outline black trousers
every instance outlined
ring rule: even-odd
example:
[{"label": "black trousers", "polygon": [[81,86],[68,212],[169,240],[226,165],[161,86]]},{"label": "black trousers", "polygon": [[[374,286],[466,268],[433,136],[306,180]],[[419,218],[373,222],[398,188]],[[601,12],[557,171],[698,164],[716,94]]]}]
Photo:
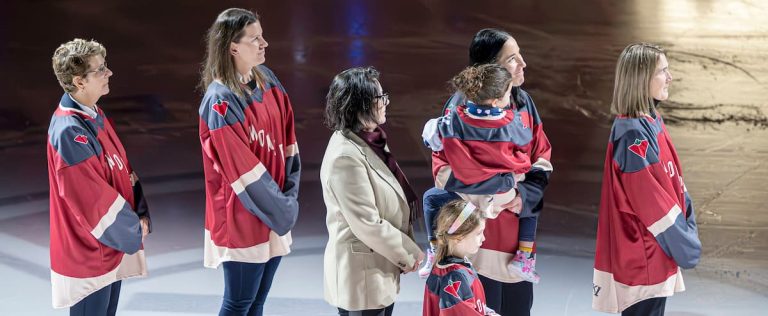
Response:
[{"label": "black trousers", "polygon": [[663,316],[665,309],[666,297],[659,297],[655,298],[652,298],[641,301],[632,305],[623,311],[622,312],[622,316]]},{"label": "black trousers", "polygon": [[498,313],[503,316],[530,316],[530,312],[533,302],[533,288],[531,282],[506,283],[493,280],[480,275],[479,277],[484,289],[486,300],[486,305]]},{"label": "black trousers", "polygon": [[393,311],[394,303],[383,309],[364,310],[360,311],[348,311],[341,308],[338,308],[340,316],[391,316]]}]

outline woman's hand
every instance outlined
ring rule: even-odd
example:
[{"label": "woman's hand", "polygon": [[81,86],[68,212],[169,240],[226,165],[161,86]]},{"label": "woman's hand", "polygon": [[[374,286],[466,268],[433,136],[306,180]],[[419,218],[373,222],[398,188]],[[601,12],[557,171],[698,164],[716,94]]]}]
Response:
[{"label": "woman's hand", "polygon": [[416,271],[418,270],[421,264],[424,260],[425,259],[425,255],[420,249],[417,256],[417,260],[415,262],[414,266],[402,271],[402,274],[405,274]]},{"label": "woman's hand", "polygon": [[522,200],[518,194],[512,201],[502,206],[503,207],[508,210],[516,214],[520,214],[523,205]]}]

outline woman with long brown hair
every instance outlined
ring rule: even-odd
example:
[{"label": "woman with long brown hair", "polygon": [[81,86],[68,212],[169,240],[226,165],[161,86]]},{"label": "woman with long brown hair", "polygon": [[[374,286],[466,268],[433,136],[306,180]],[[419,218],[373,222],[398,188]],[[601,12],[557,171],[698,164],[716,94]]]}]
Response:
[{"label": "woman with long brown hair", "polygon": [[211,268],[224,267],[225,289],[220,315],[262,315],[264,302],[271,286],[273,277],[282,257],[290,252],[291,238],[290,231],[297,219],[300,164],[294,129],[293,111],[287,93],[272,71],[264,65],[266,43],[258,15],[248,10],[233,8],[222,12],[208,31],[206,60],[202,72],[201,85],[206,91],[200,106],[200,135],[206,184],[205,266]]}]

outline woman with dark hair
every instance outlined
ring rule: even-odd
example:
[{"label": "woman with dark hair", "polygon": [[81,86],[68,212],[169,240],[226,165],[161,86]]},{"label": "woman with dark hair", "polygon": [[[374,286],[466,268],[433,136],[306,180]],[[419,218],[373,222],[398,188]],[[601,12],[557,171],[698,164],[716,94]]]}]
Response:
[{"label": "woman with dark hair", "polygon": [[219,315],[262,315],[264,302],[271,286],[273,277],[282,257],[290,252],[291,238],[290,230],[294,226],[298,212],[297,198],[300,173],[300,164],[294,129],[294,121],[291,103],[284,88],[270,69],[264,66],[266,42],[258,16],[249,10],[233,8],[222,12],[208,31],[206,60],[202,72],[201,85],[206,91],[199,109],[200,121],[200,135],[206,184],[206,204],[204,265],[209,268],[224,267],[225,287],[223,302]]},{"label": "woman with dark hair", "polygon": [[323,196],[327,211],[326,223],[329,237],[324,256],[324,297],[327,302],[339,309],[339,315],[380,316],[392,315],[395,297],[399,291],[400,274],[415,271],[424,257],[412,235],[412,215],[418,202],[417,197],[387,146],[386,133],[379,127],[386,122],[386,109],[389,104],[389,95],[382,90],[378,73],[373,67],[348,69],[335,76],[328,92],[325,114],[326,125],[333,131],[323,159],[320,174]]},{"label": "woman with dark hair", "polygon": [[147,275],[143,242],[150,230],[150,216],[140,183],[110,120],[98,103],[99,99],[110,92],[109,81],[113,74],[106,64],[106,48],[94,40],[75,39],[57,47],[52,59],[53,70],[64,92],[51,119],[47,146],[50,193],[50,249],[52,300],[54,309],[70,307],[70,315],[85,316],[115,315],[123,279]]},{"label": "woman with dark hair", "polygon": [[[517,43],[508,33],[494,29],[483,29],[475,35],[469,49],[469,66],[475,66],[494,63],[504,67],[512,76],[512,85],[509,106],[502,111],[510,115],[513,131],[505,134],[520,150],[517,154],[526,156],[530,163],[530,168],[514,188],[514,199],[506,205],[510,212],[500,212],[496,218],[488,219],[485,232],[486,240],[479,251],[470,258],[477,270],[486,293],[488,306],[503,315],[529,315],[533,301],[532,283],[524,280],[515,270],[514,259],[522,253],[527,253],[531,257],[525,259],[532,260],[535,252],[535,245],[519,243],[519,218],[537,217],[543,207],[543,193],[548,183],[549,176],[553,169],[550,162],[551,148],[532,98],[520,87],[524,81],[524,70],[526,66]],[[425,220],[429,231],[434,229],[434,219],[440,206],[451,200],[460,198],[459,194],[487,194],[488,187],[497,187],[502,174],[471,184],[464,183],[456,178],[444,151],[433,152],[433,175],[438,186],[424,193]],[[456,108],[467,109],[467,97],[458,90],[446,103],[443,113],[447,115]],[[425,129],[423,136],[425,140],[434,139],[435,126]],[[478,118],[474,126],[485,127],[487,118]],[[429,262],[420,270],[420,275],[428,275],[430,266]],[[431,245],[435,237],[431,232],[429,236]]]},{"label": "woman with dark hair", "polygon": [[599,311],[629,315],[664,316],[666,298],[685,289],[681,270],[693,268],[699,262],[701,247],[691,198],[684,184],[680,162],[662,117],[656,110],[658,104],[668,98],[668,89],[672,79],[665,53],[659,46],[637,42],[626,47],[618,59],[611,112],[617,115],[613,123],[606,154],[599,212],[593,284],[593,308]]}]

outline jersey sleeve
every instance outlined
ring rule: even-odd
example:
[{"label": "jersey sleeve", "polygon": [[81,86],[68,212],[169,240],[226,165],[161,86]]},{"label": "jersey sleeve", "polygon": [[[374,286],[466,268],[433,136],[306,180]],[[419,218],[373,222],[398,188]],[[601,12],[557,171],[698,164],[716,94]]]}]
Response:
[{"label": "jersey sleeve", "polygon": [[[56,178],[58,189],[56,193],[66,206],[71,215],[95,238],[104,245],[131,255],[141,249],[141,230],[138,216],[128,201],[111,186],[103,176],[103,167],[100,162],[96,147],[92,144],[97,138],[78,126],[70,126],[63,130],[60,134],[53,136],[52,143],[61,159],[67,163],[59,166],[56,170]],[[77,137],[85,137],[91,139],[85,143],[71,141]]]},{"label": "jersey sleeve", "polygon": [[232,96],[218,96],[207,99],[201,112],[204,121],[208,126],[208,133],[201,133],[201,141],[205,154],[213,161],[214,167],[230,184],[242,205],[250,212],[279,235],[286,235],[294,225],[298,214],[298,201],[296,197],[298,186],[294,183],[289,184],[287,194],[280,188],[261,161],[249,147],[247,134],[233,127],[241,124],[234,110],[229,109],[230,104],[238,101]]},{"label": "jersey sleeve", "polygon": [[148,222],[148,226],[149,230],[148,233],[152,233],[152,222],[147,201],[143,190],[142,185],[138,177],[135,172],[131,172],[131,178],[133,189],[135,205],[135,212],[139,218],[146,218]]},{"label": "jersey sleeve", "polygon": [[[674,192],[666,182],[661,182],[658,178],[669,177],[668,172],[660,161],[658,145],[655,139],[648,135],[637,130],[628,130],[614,142],[614,160],[622,187],[631,211],[655,238],[665,253],[669,256],[682,268],[692,268],[698,263],[701,252],[701,244],[698,237],[697,225],[693,216],[686,216],[686,213],[693,213],[693,209],[688,202],[681,206],[670,192]],[[686,212],[682,211],[685,206],[690,206]],[[686,191],[686,197],[684,202],[690,200]]]},{"label": "jersey sleeve", "polygon": [[538,113],[532,98],[526,92],[522,91],[519,93],[525,93],[524,97],[528,111],[532,120],[532,132],[533,138],[531,141],[532,147],[531,156],[532,166],[530,171],[526,173],[525,179],[518,183],[519,194],[522,200],[523,204],[520,215],[522,217],[530,217],[537,216],[543,207],[543,200],[544,192],[548,184],[550,175],[553,171],[553,167],[551,161],[551,153],[552,147],[543,128],[543,123]]},{"label": "jersey sleeve", "polygon": [[472,289],[472,280],[468,279],[465,273],[462,273],[460,269],[448,273],[441,278],[438,286],[439,298],[440,316],[454,316],[477,315],[483,315],[486,313],[481,313],[478,309],[478,304],[484,304],[478,301]]},{"label": "jersey sleeve", "polygon": [[301,169],[301,163],[298,145],[296,140],[294,114],[290,100],[287,94],[283,94],[284,98],[283,102],[285,107],[285,132],[286,138],[285,142],[286,146],[284,155],[286,160],[285,163],[286,173],[285,182],[283,188],[283,193],[287,196],[297,201],[298,197]]},{"label": "jersey sleeve", "polygon": [[299,186],[301,170],[301,164],[295,129],[295,123],[291,100],[285,88],[271,69],[261,64],[258,68],[265,74],[271,85],[275,86],[279,92],[279,97],[280,107],[283,111],[284,129],[285,138],[284,143],[285,148],[281,150],[285,159],[285,179],[283,187],[283,193],[287,196],[298,199]]}]

